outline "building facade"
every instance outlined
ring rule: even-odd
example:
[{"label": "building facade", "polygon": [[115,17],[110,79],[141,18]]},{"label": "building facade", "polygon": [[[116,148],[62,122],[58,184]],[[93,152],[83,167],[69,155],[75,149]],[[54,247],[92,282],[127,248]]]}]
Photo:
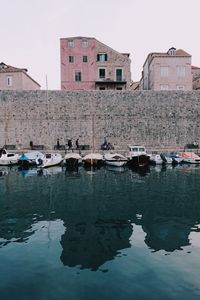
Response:
[{"label": "building facade", "polygon": [[28,69],[23,69],[14,67],[6,64],[2,62],[1,64],[0,62],[0,90],[38,90],[40,89],[40,85],[33,79],[27,74]]},{"label": "building facade", "polygon": [[165,53],[150,53],[147,58],[143,66],[143,69],[140,89],[147,90],[192,90],[192,83],[191,60],[191,55],[181,49],[175,50],[177,49],[172,47]]},{"label": "building facade", "polygon": [[70,38],[60,38],[61,72],[61,89],[72,90],[125,90],[130,88],[131,76],[130,65],[131,61],[128,53],[120,53],[100,42],[94,38],[82,37],[74,37]]}]

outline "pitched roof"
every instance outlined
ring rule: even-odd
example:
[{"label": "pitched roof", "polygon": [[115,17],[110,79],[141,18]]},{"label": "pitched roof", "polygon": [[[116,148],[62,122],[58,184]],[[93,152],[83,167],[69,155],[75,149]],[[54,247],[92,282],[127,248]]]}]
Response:
[{"label": "pitched roof", "polygon": [[194,66],[192,64],[191,68],[194,69],[198,69],[196,70],[200,69],[200,67]]},{"label": "pitched roof", "polygon": [[176,55],[174,56],[192,56],[190,54],[185,51],[181,49],[177,49],[176,51]]},{"label": "pitched roof", "polygon": [[10,73],[21,72],[23,73],[28,77],[40,87],[40,84],[35,81],[32,77],[27,74],[28,70],[24,68],[20,68],[14,67],[10,65],[4,64],[6,63],[1,62],[0,65],[0,73]]},{"label": "pitched roof", "polygon": [[1,62],[0,65],[0,73],[20,72],[26,72],[29,70],[22,68],[18,68],[8,65],[4,64],[6,63]]},{"label": "pitched roof", "polygon": [[167,53],[169,52],[153,52],[149,54],[152,56],[166,56],[168,57],[169,56],[171,57],[176,56],[174,57],[179,56],[185,56],[183,57],[188,56],[190,57],[191,55],[185,51],[181,49],[177,49],[175,53],[175,55],[171,55]]},{"label": "pitched roof", "polygon": [[[181,49],[177,49],[177,51],[176,48],[173,47],[171,48],[166,52],[153,52],[149,53],[147,57],[143,66],[144,66],[147,60],[149,60],[149,64],[150,64],[154,57],[171,57],[169,58],[174,57],[191,57],[191,55],[185,51]],[[175,50],[175,52],[174,55],[170,55],[169,52],[171,49]]]}]

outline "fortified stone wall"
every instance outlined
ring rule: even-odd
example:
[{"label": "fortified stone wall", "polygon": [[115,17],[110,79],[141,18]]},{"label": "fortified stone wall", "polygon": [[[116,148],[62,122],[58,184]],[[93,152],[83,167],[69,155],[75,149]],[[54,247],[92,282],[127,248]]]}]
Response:
[{"label": "fortified stone wall", "polygon": [[28,148],[31,140],[35,144],[42,144],[48,149],[52,149],[58,137],[60,140],[60,144],[66,144],[69,138],[75,139],[79,137],[80,144],[89,144],[91,147],[95,142],[95,148],[99,148],[105,136],[109,142],[115,145],[115,149],[127,149],[127,144],[143,144],[147,147],[184,147],[185,143],[190,143],[196,140],[200,145],[200,91],[183,92],[183,91],[162,91],[157,92],[153,91],[89,91],[0,91],[0,146],[7,144],[15,144],[18,149]]}]

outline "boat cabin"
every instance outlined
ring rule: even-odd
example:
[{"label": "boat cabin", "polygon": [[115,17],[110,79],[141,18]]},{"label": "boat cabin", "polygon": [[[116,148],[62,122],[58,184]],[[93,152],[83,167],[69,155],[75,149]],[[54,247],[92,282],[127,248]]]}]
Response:
[{"label": "boat cabin", "polygon": [[146,148],[144,146],[136,145],[128,145],[131,156],[136,155],[136,156],[141,155],[146,155]]}]

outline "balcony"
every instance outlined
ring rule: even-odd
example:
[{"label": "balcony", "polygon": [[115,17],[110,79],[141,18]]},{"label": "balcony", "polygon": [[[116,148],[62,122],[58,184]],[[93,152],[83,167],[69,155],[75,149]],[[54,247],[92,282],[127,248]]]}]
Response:
[{"label": "balcony", "polygon": [[121,78],[116,78],[116,80],[113,80],[109,78],[100,78],[96,80],[95,83],[98,84],[106,84],[104,83],[109,84],[114,84],[112,85],[117,84],[126,84],[127,82],[127,81],[124,77],[123,79]]}]

